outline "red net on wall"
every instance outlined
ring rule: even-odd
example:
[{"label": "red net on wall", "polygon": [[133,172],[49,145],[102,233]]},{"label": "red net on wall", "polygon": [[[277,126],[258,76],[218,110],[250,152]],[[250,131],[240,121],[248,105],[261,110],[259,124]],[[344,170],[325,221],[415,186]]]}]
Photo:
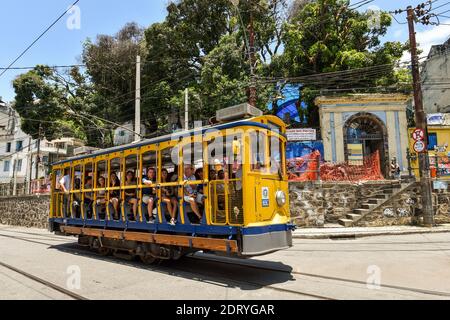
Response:
[{"label": "red net on wall", "polygon": [[354,182],[372,180],[384,180],[383,176],[381,172],[380,161],[380,156],[378,151],[369,156],[365,157],[362,165],[354,165],[347,163],[334,164],[330,163],[324,163],[320,164],[320,158],[321,156],[319,151],[315,151],[304,158],[295,159],[297,165],[300,165],[302,161],[307,164],[306,170],[301,173],[290,172],[289,177],[290,181],[310,181],[319,180],[318,178],[323,181],[350,181]]}]

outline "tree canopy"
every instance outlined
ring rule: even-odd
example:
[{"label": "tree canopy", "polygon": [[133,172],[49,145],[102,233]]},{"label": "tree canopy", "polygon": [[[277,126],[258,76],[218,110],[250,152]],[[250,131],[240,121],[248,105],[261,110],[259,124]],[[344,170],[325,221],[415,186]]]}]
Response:
[{"label": "tree canopy", "polygon": [[[23,120],[23,130],[36,137],[45,120],[45,137],[50,138],[69,134],[85,140],[88,144],[104,147],[113,144],[112,125],[99,119],[106,119],[121,124],[134,119],[136,56],[142,56],[142,121],[150,134],[170,130],[170,115],[182,113],[184,90],[188,87],[191,104],[191,121],[207,121],[218,109],[247,101],[249,96],[249,87],[253,80],[258,92],[258,106],[265,111],[269,100],[275,100],[284,84],[294,82],[302,84],[302,97],[308,106],[307,118],[310,126],[318,126],[317,110],[312,101],[323,90],[351,90],[355,88],[383,88],[410,82],[408,72],[394,67],[408,46],[399,42],[381,42],[391,23],[391,17],[385,12],[362,12],[350,9],[348,0],[297,0],[290,6],[288,0],[179,0],[168,3],[166,19],[144,28],[134,23],[128,23],[114,35],[98,35],[95,40],[86,39],[81,56],[85,68],[74,68],[64,73],[42,65],[14,80],[16,95],[15,107]],[[250,50],[250,25],[254,27],[255,45],[254,78],[251,77]],[[369,72],[359,73],[351,77],[332,76],[332,72],[340,72],[368,68]],[[328,72],[328,77],[316,76]],[[74,117],[72,112],[79,113],[79,117]],[[96,117],[80,117],[89,114]]]}]

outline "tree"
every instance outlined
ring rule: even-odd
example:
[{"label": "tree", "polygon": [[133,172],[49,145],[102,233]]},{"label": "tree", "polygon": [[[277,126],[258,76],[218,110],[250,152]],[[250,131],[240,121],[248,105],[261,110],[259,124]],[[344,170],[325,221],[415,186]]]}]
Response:
[{"label": "tree", "polygon": [[95,101],[98,105],[98,107],[93,106],[90,111],[99,116],[113,121],[120,124],[132,119],[134,114],[135,94],[135,87],[136,57],[140,54],[145,57],[145,51],[142,44],[144,34],[144,30],[135,23],[128,23],[118,32],[114,36],[104,35],[98,35],[95,42],[88,39],[84,44],[82,56],[83,63],[86,65],[86,73],[97,95]]},{"label": "tree", "polygon": [[101,123],[97,123],[93,120],[89,121],[81,117],[74,116],[69,110],[75,113],[84,112],[89,112],[88,107],[95,96],[86,81],[77,68],[73,68],[65,75],[59,73],[55,70],[47,66],[38,66],[34,69],[19,76],[14,80],[13,85],[16,94],[14,106],[21,118],[21,127],[24,132],[31,135],[33,139],[44,138],[51,140],[65,136],[69,136],[81,139],[91,145],[105,145],[105,130]]},{"label": "tree", "polygon": [[[285,50],[282,58],[283,72],[284,76],[302,76],[319,73],[347,70],[388,64],[392,64],[392,68],[387,74],[384,72],[374,73],[370,79],[357,79],[367,86],[376,84],[377,80],[384,78],[384,84],[395,82],[393,63],[399,60],[407,46],[397,42],[387,42],[382,45],[380,38],[385,35],[391,23],[389,14],[382,12],[376,13],[369,11],[363,13],[350,9],[348,0],[319,0],[300,2],[284,27],[283,38]],[[316,83],[303,90],[308,104],[309,125],[317,126],[319,121],[317,109],[313,102],[317,94],[317,90],[326,87],[330,83]],[[337,79],[339,88],[349,88],[361,84],[354,81],[343,82]]]}]

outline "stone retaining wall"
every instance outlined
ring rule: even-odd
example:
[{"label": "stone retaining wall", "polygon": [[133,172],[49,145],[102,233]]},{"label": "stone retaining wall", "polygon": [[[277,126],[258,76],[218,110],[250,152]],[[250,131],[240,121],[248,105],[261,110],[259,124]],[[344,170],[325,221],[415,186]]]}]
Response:
[{"label": "stone retaining wall", "polygon": [[[359,208],[362,201],[373,194],[382,192],[387,185],[375,182],[360,184],[348,183],[302,182],[290,183],[290,200],[292,221],[299,227],[322,227],[327,223],[338,223],[338,220],[353,212],[354,208]],[[50,196],[46,195],[35,196],[0,197],[0,224],[41,228],[47,229],[48,225],[48,217]],[[408,190],[391,199],[387,204],[374,211],[358,223],[359,226],[407,225],[416,223],[421,214],[420,199],[420,190],[416,185]],[[450,223],[450,193],[447,189],[433,192],[433,201],[436,212],[436,223]]]},{"label": "stone retaining wall", "polygon": [[17,226],[41,228],[44,229],[48,228],[48,217],[50,201],[50,196],[46,195],[39,196],[29,196],[7,197],[0,197],[0,222],[1,224]]},{"label": "stone retaining wall", "polygon": [[[338,223],[338,219],[345,218],[347,214],[353,213],[353,209],[359,209],[362,202],[373,195],[383,194],[388,182],[374,182],[363,183],[321,182],[296,182],[290,184],[290,205],[292,220],[298,227],[322,227],[327,223]],[[381,226],[418,224],[422,218],[420,189],[418,185],[412,185],[410,188],[391,198],[389,202],[369,214],[356,224],[359,226]],[[436,223],[450,223],[450,192],[446,190],[433,191],[433,202],[436,212],[435,219]]]}]

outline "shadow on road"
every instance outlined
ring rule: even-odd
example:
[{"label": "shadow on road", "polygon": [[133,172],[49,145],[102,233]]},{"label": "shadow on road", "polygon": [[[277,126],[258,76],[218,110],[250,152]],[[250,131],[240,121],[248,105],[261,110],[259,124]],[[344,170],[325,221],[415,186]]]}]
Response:
[{"label": "shadow on road", "polygon": [[242,260],[242,265],[239,259],[229,259],[221,257],[216,259],[214,255],[201,255],[187,256],[177,261],[164,261],[157,265],[147,265],[135,258],[125,259],[112,256],[102,256],[95,252],[87,248],[79,246],[76,242],[72,244],[52,245],[49,249],[89,258],[98,261],[102,261],[121,265],[130,266],[138,269],[150,271],[181,278],[193,280],[228,288],[238,288],[242,290],[256,290],[269,286],[295,280],[291,273],[293,268],[280,262],[266,261],[257,260],[257,265],[253,265],[251,260]]}]

